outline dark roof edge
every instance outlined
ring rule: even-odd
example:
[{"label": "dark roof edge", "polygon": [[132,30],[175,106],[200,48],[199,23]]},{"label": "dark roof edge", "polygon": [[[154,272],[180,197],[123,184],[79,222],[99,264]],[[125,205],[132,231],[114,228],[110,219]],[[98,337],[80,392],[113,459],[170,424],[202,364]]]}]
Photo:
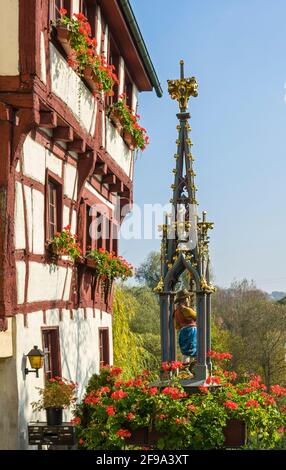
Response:
[{"label": "dark roof edge", "polygon": [[135,17],[131,6],[129,0],[117,0],[120,6],[125,17],[131,32],[133,36],[140,55],[142,59],[144,66],[149,77],[151,83],[155,90],[158,97],[162,97],[163,91],[157,75],[146,46],[142,35]]}]

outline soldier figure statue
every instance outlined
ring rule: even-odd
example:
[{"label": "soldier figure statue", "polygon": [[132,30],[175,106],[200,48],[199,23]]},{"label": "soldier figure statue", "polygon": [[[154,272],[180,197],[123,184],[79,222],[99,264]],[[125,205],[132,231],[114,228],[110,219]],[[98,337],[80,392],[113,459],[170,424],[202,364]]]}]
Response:
[{"label": "soldier figure statue", "polygon": [[191,306],[191,301],[195,295],[185,290],[181,290],[177,292],[174,303],[175,303],[174,315],[175,325],[176,329],[179,330],[179,344],[182,355],[182,360],[185,364],[189,363],[195,359],[197,354],[197,335],[196,316],[196,312]]}]

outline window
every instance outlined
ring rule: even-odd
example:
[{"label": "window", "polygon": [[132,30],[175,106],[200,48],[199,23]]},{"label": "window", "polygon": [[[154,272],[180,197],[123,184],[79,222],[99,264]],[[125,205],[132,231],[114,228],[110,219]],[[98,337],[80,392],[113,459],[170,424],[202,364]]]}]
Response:
[{"label": "window", "polygon": [[47,214],[46,221],[46,238],[49,239],[53,238],[56,232],[60,232],[62,229],[62,186],[60,182],[49,174],[48,174],[47,178],[46,191],[47,191],[46,198],[46,210]]},{"label": "window", "polygon": [[71,1],[73,0],[50,0],[49,3],[49,17],[51,21],[55,20],[61,17],[59,12],[61,8],[65,8],[67,11],[67,15],[70,16],[71,14]]},{"label": "window", "polygon": [[107,328],[100,328],[99,331],[99,348],[100,364],[100,368],[106,365],[109,365],[110,361],[109,354],[109,329]]},{"label": "window", "polygon": [[61,376],[60,346],[59,337],[59,331],[58,327],[51,327],[47,328],[42,328],[42,336],[43,350],[45,355],[44,360],[44,365],[45,379],[48,380],[51,378],[58,376]]},{"label": "window", "polygon": [[124,88],[124,92],[126,96],[126,103],[132,110],[133,98],[133,87],[132,82],[128,73],[126,69],[125,70],[125,77]]}]

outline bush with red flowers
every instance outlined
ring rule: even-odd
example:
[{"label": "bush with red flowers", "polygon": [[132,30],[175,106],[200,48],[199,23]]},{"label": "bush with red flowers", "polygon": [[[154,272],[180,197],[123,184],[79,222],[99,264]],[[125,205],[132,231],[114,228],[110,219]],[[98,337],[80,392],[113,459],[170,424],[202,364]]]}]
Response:
[{"label": "bush with red flowers", "polygon": [[[112,367],[104,367],[98,375],[94,375],[91,379],[82,403],[77,406],[76,415],[80,448],[88,450],[114,450],[135,448],[133,438],[138,430],[145,428],[157,433],[154,448],[165,450],[196,449],[208,449],[223,448],[225,440],[224,429],[230,419],[239,419],[246,423],[248,431],[247,448],[260,449],[269,449],[281,446],[286,422],[284,398],[286,391],[283,387],[275,386],[268,392],[258,376],[247,376],[242,382],[238,382],[235,372],[223,369],[219,364],[214,366],[214,373],[197,392],[188,395],[180,384],[178,377],[173,377],[163,383],[151,384],[147,372],[131,380],[123,381],[120,377],[120,369]],[[180,363],[164,363],[161,369],[171,372],[181,367]],[[224,354],[214,358],[220,363],[230,359],[230,354]]]},{"label": "bush with red flowers", "polygon": [[143,151],[149,143],[149,138],[146,133],[146,129],[139,125],[138,120],[140,117],[138,114],[134,113],[126,103],[125,94],[122,94],[117,102],[114,103],[109,113],[115,113],[120,121],[123,128],[123,132],[129,134],[131,138],[133,147],[135,148],[139,148]]},{"label": "bush with red flowers", "polygon": [[67,10],[61,8],[60,12],[61,16],[56,25],[67,28],[69,34],[68,36],[72,52],[70,54],[68,58],[69,65],[78,73],[83,76],[86,70],[90,70],[92,77],[97,84],[98,90],[96,91],[102,91],[109,95],[113,95],[113,87],[118,81],[114,66],[107,63],[104,55],[99,55],[97,52],[97,40],[91,36],[91,27],[87,19],[82,13],[74,14],[72,18],[67,17]]},{"label": "bush with red flowers", "polygon": [[48,249],[55,255],[66,255],[70,257],[74,260],[82,256],[82,251],[79,243],[77,239],[77,235],[71,233],[71,225],[67,225],[61,232],[56,232],[53,238],[47,242]]},{"label": "bush with red flowers", "polygon": [[118,279],[119,278],[123,280],[133,276],[133,268],[122,256],[117,256],[113,253],[111,253],[101,247],[100,249],[93,249],[87,253],[87,258],[93,261],[96,270],[99,275],[107,278],[110,280]]}]

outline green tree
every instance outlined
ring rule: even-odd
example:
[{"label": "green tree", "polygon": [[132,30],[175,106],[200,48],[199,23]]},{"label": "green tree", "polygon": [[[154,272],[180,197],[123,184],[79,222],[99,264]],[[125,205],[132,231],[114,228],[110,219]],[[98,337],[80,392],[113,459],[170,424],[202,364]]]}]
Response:
[{"label": "green tree", "polygon": [[120,286],[116,286],[115,291],[113,305],[113,340],[114,362],[115,365],[123,369],[125,378],[131,377],[141,372],[146,366],[147,355],[143,345],[143,341],[140,335],[133,332],[130,327],[130,323],[136,313],[136,307],[138,310],[137,302],[133,295],[128,292],[128,290]]},{"label": "green tree", "polygon": [[136,274],[136,278],[139,282],[147,285],[150,289],[154,289],[157,285],[160,279],[161,272],[160,267],[160,253],[158,252],[152,251],[147,257],[146,261],[141,264],[138,269]]},{"label": "green tree", "polygon": [[229,348],[233,354],[233,366],[239,373],[250,372],[261,374],[267,386],[278,382],[285,384],[286,373],[285,352],[284,346],[286,339],[286,307],[269,300],[267,294],[257,289],[254,284],[245,280],[238,283],[233,284],[230,289],[219,289],[215,295],[213,302],[215,323],[220,324],[221,328],[228,331],[229,336],[228,340]]}]

